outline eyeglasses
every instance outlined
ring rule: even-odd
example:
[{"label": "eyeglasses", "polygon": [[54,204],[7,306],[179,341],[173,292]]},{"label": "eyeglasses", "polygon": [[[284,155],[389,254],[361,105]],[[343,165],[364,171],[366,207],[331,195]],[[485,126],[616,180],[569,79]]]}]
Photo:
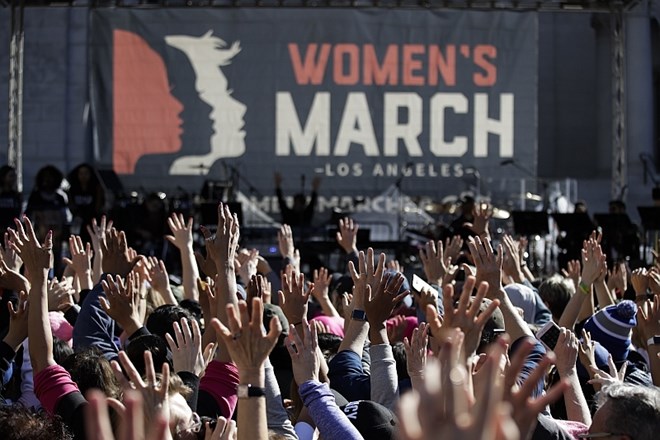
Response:
[{"label": "eyeglasses", "polygon": [[202,421],[199,415],[195,412],[193,412],[191,418],[186,426],[178,430],[177,429],[177,434],[185,432],[195,433],[199,432],[202,426]]}]

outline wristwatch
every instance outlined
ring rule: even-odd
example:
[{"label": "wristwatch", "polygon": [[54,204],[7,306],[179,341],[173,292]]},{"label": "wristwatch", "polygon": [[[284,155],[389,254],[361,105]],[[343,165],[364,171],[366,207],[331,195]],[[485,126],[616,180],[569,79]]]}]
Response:
[{"label": "wristwatch", "polygon": [[354,309],[352,312],[351,318],[354,320],[361,321],[367,321],[367,318],[366,313],[364,310]]},{"label": "wristwatch", "polygon": [[647,344],[648,346],[653,345],[660,345],[660,335],[655,335],[647,340]]},{"label": "wristwatch", "polygon": [[265,397],[265,388],[259,387],[254,386],[250,384],[239,384],[237,390],[237,394],[238,398],[264,397]]}]

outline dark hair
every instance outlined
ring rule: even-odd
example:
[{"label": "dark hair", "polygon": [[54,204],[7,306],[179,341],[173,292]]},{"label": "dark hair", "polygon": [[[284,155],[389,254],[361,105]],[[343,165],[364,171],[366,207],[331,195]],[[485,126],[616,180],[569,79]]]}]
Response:
[{"label": "dark hair", "polygon": [[[14,167],[8,165],[4,165],[0,167],[0,189],[4,184],[5,180],[8,174],[12,172],[16,173],[16,171]],[[11,189],[17,192],[17,187],[15,187]]]},{"label": "dark hair", "polygon": [[67,180],[70,184],[71,190],[78,191],[81,189],[81,184],[79,180],[78,175],[80,169],[85,168],[89,169],[90,173],[90,182],[89,180],[90,187],[95,188],[99,186],[100,182],[95,168],[91,164],[85,163],[81,163],[75,167],[72,171],[67,174]]},{"label": "dark hair", "polygon": [[168,333],[175,339],[175,336],[173,328],[173,324],[180,321],[184,317],[191,321],[196,318],[188,310],[178,305],[167,304],[156,308],[149,316],[146,323],[146,327],[149,331],[151,333],[161,337],[165,341],[165,334]]},{"label": "dark hair", "polygon": [[67,342],[58,338],[53,335],[53,355],[54,359],[57,364],[62,365],[63,363],[69,356],[74,354],[73,349],[69,346]]},{"label": "dark hair", "polygon": [[404,344],[401,342],[397,342],[392,346],[393,356],[395,360],[397,373],[399,380],[404,379],[409,379],[410,377],[408,373],[407,366],[407,356],[405,350]]},{"label": "dark hair", "polygon": [[64,178],[63,173],[59,169],[52,165],[46,165],[39,170],[35,178],[35,186],[34,190],[39,191],[45,189],[44,186],[47,177],[51,177],[54,181],[55,188],[47,188],[55,190],[59,188]]},{"label": "dark hair", "polygon": [[120,398],[122,394],[120,385],[115,377],[109,361],[104,357],[102,351],[95,347],[90,347],[75,353],[67,357],[61,365],[71,374],[71,378],[75,381],[84,396],[91,389],[100,389],[107,397]]},{"label": "dark hair", "polygon": [[336,335],[328,333],[318,333],[318,345],[320,349],[327,361],[328,361],[337,354],[340,344],[341,346],[342,338]]},{"label": "dark hair", "polygon": [[26,408],[21,405],[0,405],[0,432],[3,436],[3,440],[73,440],[73,435],[59,417],[55,416],[50,416],[44,411],[35,412]]},{"label": "dark hair", "polygon": [[126,346],[125,352],[141,376],[145,374],[144,351],[150,351],[153,359],[155,371],[161,371],[163,363],[168,363],[171,370],[173,366],[171,356],[168,350],[168,346],[163,338],[152,334],[148,334],[137,337]]}]

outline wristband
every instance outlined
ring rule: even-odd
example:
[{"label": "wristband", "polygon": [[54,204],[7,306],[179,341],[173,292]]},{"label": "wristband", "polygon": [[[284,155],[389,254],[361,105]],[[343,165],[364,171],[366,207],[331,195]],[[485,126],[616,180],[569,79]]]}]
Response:
[{"label": "wristband", "polygon": [[591,292],[591,286],[587,284],[582,281],[581,280],[579,284],[579,288],[583,293],[588,294],[592,293]]},{"label": "wristband", "polygon": [[250,384],[239,384],[237,388],[237,394],[238,398],[266,397],[265,388],[259,387],[254,386]]},{"label": "wristband", "polygon": [[354,320],[361,321],[367,321],[367,319],[366,312],[362,310],[356,309],[355,308],[352,312],[351,318]]},{"label": "wristband", "polygon": [[647,340],[647,346],[654,345],[660,345],[660,335],[657,335],[652,337]]}]

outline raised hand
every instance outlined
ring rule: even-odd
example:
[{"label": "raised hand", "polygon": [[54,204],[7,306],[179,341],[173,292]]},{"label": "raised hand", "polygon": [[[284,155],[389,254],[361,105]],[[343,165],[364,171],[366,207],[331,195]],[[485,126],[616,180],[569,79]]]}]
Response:
[{"label": "raised hand", "polygon": [[283,224],[278,232],[278,239],[279,251],[282,258],[287,258],[292,261],[294,260],[295,256],[295,248],[292,231],[290,226],[286,224]]},{"label": "raised hand", "polygon": [[170,217],[167,220],[168,225],[173,235],[166,235],[165,238],[176,247],[180,250],[188,249],[192,250],[193,240],[192,232],[193,224],[193,218],[191,217],[186,221],[182,213],[172,213]]},{"label": "raised hand", "polygon": [[29,291],[30,287],[29,281],[22,275],[17,271],[8,266],[3,259],[0,263],[0,287],[4,289],[12,290],[16,292],[25,291]]},{"label": "raised hand", "polygon": [[26,272],[29,280],[33,277],[40,276],[44,278],[52,266],[53,254],[52,255],[53,239],[53,235],[52,230],[48,232],[43,243],[39,243],[37,238],[31,221],[27,216],[23,216],[25,227],[20,221],[15,220],[16,230],[12,229],[7,230],[11,236],[11,246],[23,260]]},{"label": "raised hand", "polygon": [[112,425],[108,410],[109,399],[101,392],[97,390],[91,390],[86,394],[86,399],[89,404],[85,412],[85,426],[88,438],[93,438],[99,440],[166,440],[171,439],[167,416],[158,413],[148,428],[148,434],[145,438],[145,425],[144,402],[141,394],[134,390],[127,390],[124,395],[123,404],[113,405],[115,412],[121,408],[120,412],[123,425],[122,435],[116,437],[113,433]]},{"label": "raised hand", "polygon": [[263,302],[258,298],[252,298],[252,313],[250,317],[245,301],[239,301],[237,308],[232,304],[227,305],[227,315],[228,325],[226,326],[217,319],[213,319],[211,323],[217,334],[224,342],[234,363],[238,368],[240,374],[246,373],[253,373],[257,370],[262,369],[266,359],[276,344],[282,329],[279,321],[275,316],[271,319],[268,333],[264,334],[262,330],[263,320]]},{"label": "raised hand", "polygon": [[606,259],[607,258],[597,240],[591,238],[590,240],[584,242],[582,253],[582,270],[581,279],[584,284],[591,286],[600,278],[604,276],[607,272]]},{"label": "raised hand", "polygon": [[532,396],[538,384],[544,377],[548,368],[554,361],[554,355],[550,353],[546,354],[520,387],[517,382],[528,355],[533,347],[533,342],[526,340],[518,348],[511,359],[511,364],[505,368],[504,400],[509,402],[513,409],[513,418],[520,432],[521,438],[525,439],[530,437],[537,422],[537,416],[546,406],[561,398],[568,385],[563,380],[552,387],[544,395],[534,398]]},{"label": "raised hand", "polygon": [[[478,287],[476,296],[471,299],[471,295],[477,280],[473,277],[468,277],[465,282],[458,302],[458,306],[455,310],[453,305],[454,289],[450,284],[443,289],[443,300],[445,311],[441,332],[434,324],[431,328],[434,332],[434,337],[441,341],[447,339],[447,330],[453,328],[457,328],[461,329],[465,336],[464,342],[465,346],[465,354],[468,356],[475,353],[479,345],[481,333],[485,325],[499,305],[499,300],[493,300],[483,312],[479,313],[482,302],[488,291],[488,285],[482,282]],[[437,322],[437,316],[433,321]]]},{"label": "raised hand", "polygon": [[320,304],[322,301],[329,300],[329,288],[331,283],[332,277],[329,272],[326,268],[322,267],[323,268],[313,270],[313,287],[311,290],[311,294]]},{"label": "raised hand", "polygon": [[[143,400],[143,407],[145,419],[144,422],[145,435],[157,419],[163,418],[169,421],[169,394],[168,396],[170,371],[168,362],[163,362],[160,380],[157,380],[152,355],[147,349],[144,353],[144,360],[146,383],[141,377],[134,365],[125,352],[119,351],[119,363],[116,361],[111,361],[114,375],[125,390],[135,390],[140,393]],[[127,380],[122,371],[122,367],[127,376],[129,380]]]},{"label": "raised hand", "polygon": [[519,432],[512,422],[511,409],[502,402],[502,383],[497,366],[505,348],[496,343],[482,369],[488,380],[481,381],[477,393],[482,397],[473,404],[469,403],[474,400],[470,391],[468,374],[464,366],[456,362],[458,356],[452,355],[457,351],[456,344],[450,340],[445,343],[441,352],[445,354],[441,363],[429,360],[424,379],[418,390],[418,394],[408,393],[402,396],[399,407],[400,436],[404,440],[463,439],[480,440],[515,440],[519,438]]},{"label": "raised hand", "polygon": [[579,348],[580,345],[578,339],[572,331],[568,329],[562,328],[556,345],[553,350],[556,357],[556,361],[555,365],[559,374],[563,378],[575,372]]},{"label": "raised hand", "polygon": [[199,377],[204,371],[206,367],[206,362],[202,350],[202,336],[199,326],[195,320],[189,322],[186,318],[182,318],[179,325],[176,321],[173,325],[174,332],[176,340],[168,333],[164,335],[172,353],[173,367],[176,373],[184,371],[193,373]]},{"label": "raised hand", "polygon": [[243,282],[244,283],[248,283],[253,276],[257,274],[257,270],[259,253],[255,248],[250,250],[242,250],[237,254],[235,264],[236,272]]},{"label": "raised hand", "polygon": [[377,264],[374,261],[374,252],[372,248],[368,248],[366,255],[361,250],[358,255],[358,259],[359,273],[356,269],[352,261],[348,265],[349,271],[355,286],[359,285],[368,285],[373,293],[377,289],[383,277],[385,262],[386,257],[384,253],[380,253]]},{"label": "raised hand", "polygon": [[359,225],[352,218],[339,219],[339,230],[336,234],[336,238],[337,242],[340,246],[347,254],[352,253],[357,253],[357,234],[359,229]]},{"label": "raised hand", "polygon": [[502,268],[503,262],[502,253],[502,245],[499,246],[497,256],[494,252],[489,239],[482,240],[478,237],[470,237],[468,244],[477,272],[477,281],[479,284],[484,281],[488,283],[489,289],[489,295],[493,292],[498,291],[502,289]]},{"label": "raised hand", "polygon": [[413,382],[413,388],[417,389],[414,384],[415,379],[423,379],[426,365],[428,349],[428,323],[421,323],[418,327],[414,329],[410,342],[406,336],[403,341],[406,354],[407,371]]},{"label": "raised hand", "polygon": [[624,361],[619,370],[617,370],[616,366],[611,355],[608,358],[609,373],[606,372],[594,366],[589,367],[593,375],[591,379],[587,382],[595,387],[593,388],[597,390],[601,388],[617,383],[622,383],[624,382],[628,361]]},{"label": "raised hand", "polygon": [[442,241],[438,240],[437,243],[437,248],[434,241],[430,241],[425,244],[424,248],[420,249],[419,255],[427,281],[441,286],[443,281],[443,277],[448,273],[451,261],[445,258],[444,253],[444,247]]},{"label": "raised hand", "polygon": [[119,324],[129,336],[142,327],[142,322],[139,309],[140,297],[139,287],[137,277],[134,273],[130,273],[126,279],[116,276],[113,280],[112,276],[108,276],[102,283],[102,287],[106,297],[99,297],[100,304],[107,314]]},{"label": "raised hand", "polygon": [[[368,293],[365,304],[365,310],[370,327],[370,331],[374,332],[385,329],[385,323],[392,313],[396,304],[409,294],[409,290],[399,294],[399,291],[403,285],[404,279],[403,274],[397,273],[396,275],[390,276],[389,274],[383,277],[377,288],[374,290],[369,289],[370,294]],[[375,341],[372,334],[372,343],[379,343]]]},{"label": "raised hand", "polygon": [[573,283],[576,290],[579,288],[579,284],[581,275],[581,265],[579,260],[572,260],[567,263],[567,269],[562,269],[562,273],[565,278],[570,279]]},{"label": "raised hand", "polygon": [[458,261],[463,247],[464,241],[459,234],[445,240],[444,252],[445,260],[447,264]]},{"label": "raised hand", "polygon": [[627,277],[628,274],[626,265],[623,261],[619,263],[615,264],[613,269],[608,272],[608,287],[613,293],[616,291],[621,292],[621,294],[627,290],[628,286],[628,282]]},{"label": "raised hand", "polygon": [[[215,277],[218,273],[215,262],[208,247],[203,255],[200,251],[195,251],[195,258],[198,265],[199,269],[202,273],[208,277]],[[204,237],[206,243],[212,239],[212,235],[210,231],[204,226],[200,226],[200,230]]]},{"label": "raised hand", "polygon": [[483,239],[490,239],[489,228],[489,221],[492,216],[493,212],[492,207],[485,205],[479,204],[475,204],[474,211],[473,210],[474,221],[471,223],[464,223],[463,226],[469,229],[477,236]]},{"label": "raised hand", "polygon": [[108,221],[107,220],[105,215],[103,215],[100,222],[97,224],[96,218],[92,219],[92,223],[86,227],[91,240],[91,243],[94,251],[97,256],[99,252],[102,252],[102,248],[101,245],[105,239],[107,233],[111,231],[113,223],[112,220]]},{"label": "raised hand", "polygon": [[596,366],[595,353],[595,343],[592,341],[590,333],[583,329],[582,332],[582,338],[579,342],[579,351],[578,353],[579,359],[583,366],[589,371],[591,366]]},{"label": "raised hand", "polygon": [[152,256],[147,258],[148,262],[148,274],[150,283],[153,289],[157,291],[160,294],[167,304],[176,304],[176,300],[172,292],[168,273],[164,262]]},{"label": "raised hand", "polygon": [[295,326],[302,324],[303,320],[307,315],[308,303],[310,291],[305,291],[305,281],[304,274],[290,275],[284,274],[282,277],[282,290],[278,291],[279,297],[279,304],[288,321]]},{"label": "raised hand", "polygon": [[107,221],[105,215],[101,217],[100,225],[94,217],[91,224],[87,226],[87,230],[90,237],[94,254],[93,267],[93,281],[98,282],[102,274],[103,260],[103,253],[102,244],[106,239],[106,235],[112,229],[113,221]]},{"label": "raised hand", "polygon": [[317,355],[318,343],[317,330],[315,326],[311,326],[305,319],[301,327],[301,336],[294,326],[291,324],[288,337],[285,341],[286,347],[291,357],[292,363],[292,369],[295,381],[299,385],[309,380],[314,380],[318,381],[320,365],[320,361]]},{"label": "raised hand", "polygon": [[647,300],[638,308],[637,317],[637,328],[643,341],[647,341],[648,339],[660,334],[660,296],[655,296],[654,301]]},{"label": "raised hand", "polygon": [[236,215],[232,214],[228,206],[220,203],[217,210],[218,214],[218,224],[215,236],[210,236],[206,238],[206,249],[210,256],[215,261],[217,272],[223,271],[234,274],[234,262],[236,255],[240,234],[238,219]]},{"label": "raised hand", "polygon": [[141,261],[142,257],[131,255],[130,250],[127,244],[125,233],[112,228],[109,233],[106,234],[105,239],[101,242],[101,246],[103,257],[103,272],[105,273],[118,275],[125,278],[132,270],[139,261]]},{"label": "raised hand", "polygon": [[48,302],[48,311],[64,311],[74,305],[73,296],[75,291],[68,282],[59,282],[56,277],[49,281],[47,286]]},{"label": "raised hand", "polygon": [[524,275],[522,272],[518,243],[514,241],[510,235],[504,235],[502,240],[504,252],[503,265],[504,273],[513,278],[514,282],[520,283],[525,279]]},{"label": "raised hand", "polygon": [[22,265],[22,261],[19,255],[11,245],[9,232],[4,232],[4,246],[0,245],[0,260],[6,264],[7,268],[15,272],[19,272]]},{"label": "raised hand", "polygon": [[16,308],[10,300],[7,303],[9,314],[9,324],[8,331],[3,340],[16,352],[27,337],[28,335],[28,296],[25,291],[20,291]]}]

